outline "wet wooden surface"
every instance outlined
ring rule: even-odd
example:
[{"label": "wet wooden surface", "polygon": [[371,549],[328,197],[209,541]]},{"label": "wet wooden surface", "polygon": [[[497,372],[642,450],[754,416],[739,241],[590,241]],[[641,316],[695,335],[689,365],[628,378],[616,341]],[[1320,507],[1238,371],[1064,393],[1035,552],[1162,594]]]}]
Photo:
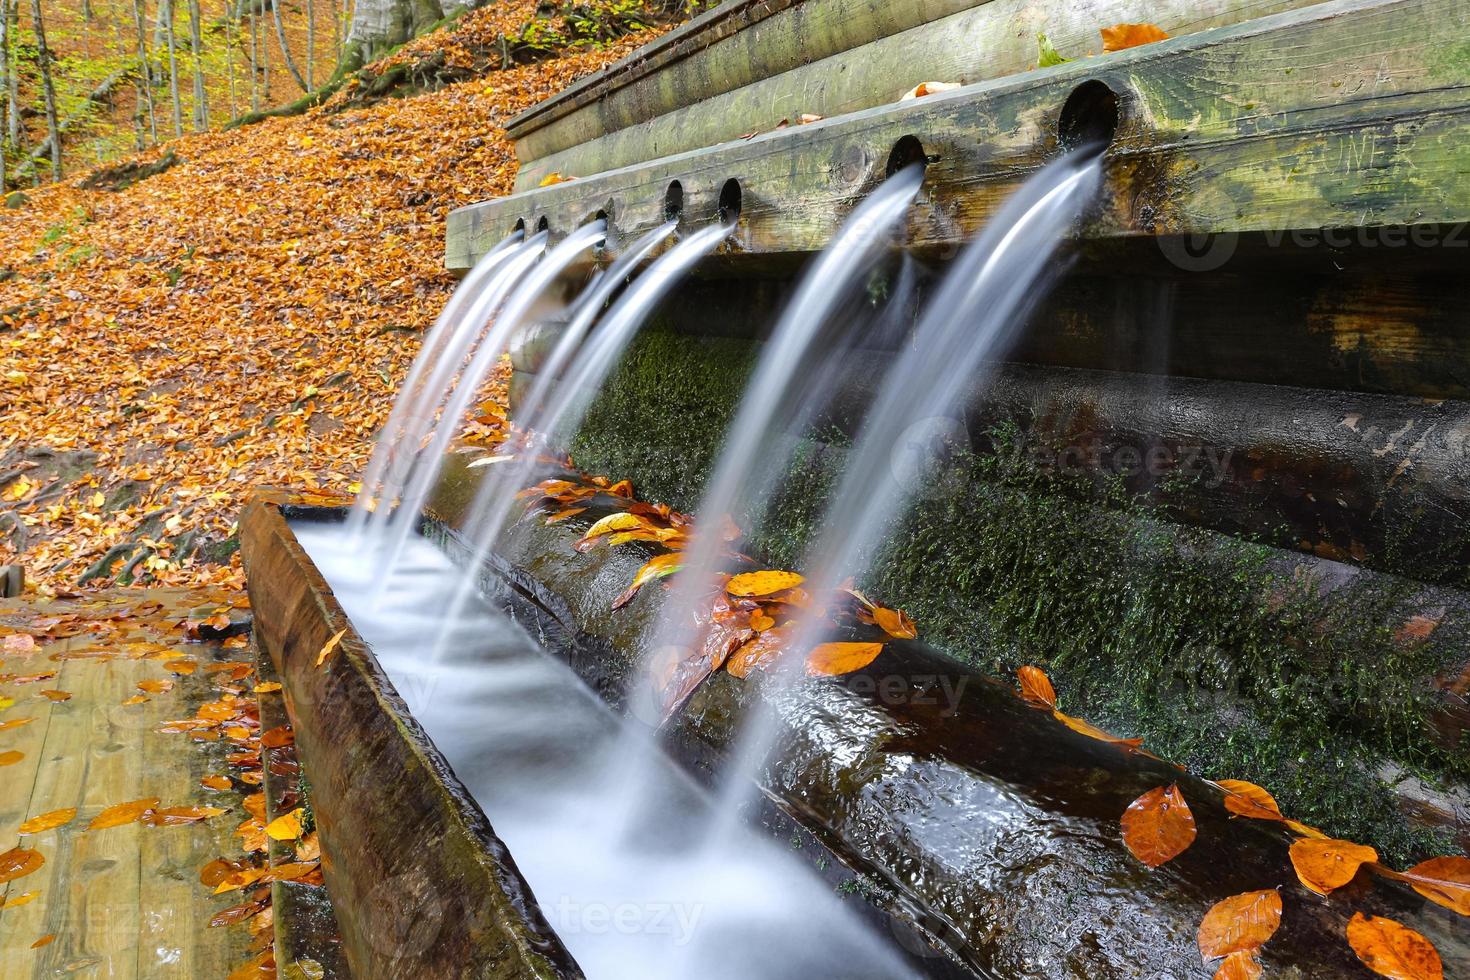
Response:
[{"label": "wet wooden surface", "polygon": [[[248,933],[241,929],[209,928],[210,916],[238,902],[238,895],[215,895],[198,880],[202,866],[217,857],[239,855],[234,829],[244,817],[238,792],[204,789],[201,777],[226,771],[227,741],[196,741],[189,734],[157,732],[166,722],[191,716],[202,702],[215,699],[228,674],[205,669],[211,663],[250,660],[242,639],[195,642],[186,638],[184,624],[192,616],[224,611],[238,620],[245,614],[224,595],[172,590],[116,589],[57,600],[0,599],[0,724],[31,720],[0,732],[0,753],[21,751],[20,761],[0,769],[0,852],[17,846],[38,852],[46,862],[32,873],[0,885],[0,975],[10,980],[60,976],[124,978],[224,978],[247,957]],[[198,823],[164,828],[130,824],[87,831],[87,824],[107,806],[157,796],[163,806],[213,806],[226,812]],[[17,832],[25,820],[73,806],[77,816],[57,829],[24,835]],[[164,664],[181,656],[196,663],[193,674],[172,673]],[[171,691],[145,694],[136,686],[143,681],[173,681]],[[70,698],[51,702],[42,691],[66,692]],[[139,694],[149,701],[123,704]]]}]

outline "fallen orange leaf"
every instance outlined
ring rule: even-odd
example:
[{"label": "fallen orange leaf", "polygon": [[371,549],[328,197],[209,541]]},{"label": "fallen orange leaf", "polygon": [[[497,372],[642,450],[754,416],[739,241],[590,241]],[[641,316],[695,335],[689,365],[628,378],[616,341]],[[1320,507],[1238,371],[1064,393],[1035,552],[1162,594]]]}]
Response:
[{"label": "fallen orange leaf", "polygon": [[253,688],[253,693],[259,694],[276,692],[282,689],[282,683],[273,681],[259,684]]},{"label": "fallen orange leaf", "polygon": [[1443,966],[1437,950],[1423,935],[1391,919],[1365,915],[1360,912],[1354,914],[1347,927],[1346,932],[1349,943],[1358,957],[1369,969],[1392,980],[1443,980]]},{"label": "fallen orange leaf", "polygon": [[1470,859],[1462,856],[1449,856],[1430,859],[1411,868],[1401,876],[1423,897],[1465,916],[1470,916]]},{"label": "fallen orange leaf", "polygon": [[1283,908],[1280,895],[1274,888],[1235,895],[1216,903],[1206,914],[1199,927],[1197,941],[1203,960],[1209,960],[1229,956],[1234,953],[1255,951],[1270,940],[1280,926]]},{"label": "fallen orange leaf", "polygon": [[11,750],[0,752],[0,767],[12,765],[21,761],[24,757],[24,753],[16,750]]},{"label": "fallen orange leaf", "polygon": [[222,775],[209,775],[201,778],[201,784],[207,788],[219,791],[225,791],[231,789],[233,785],[232,781],[229,777]]},{"label": "fallen orange leaf", "polygon": [[221,808],[205,806],[182,806],[151,809],[141,816],[140,820],[143,824],[156,827],[185,825],[202,821],[227,812]]},{"label": "fallen orange leaf", "polygon": [[1176,783],[1148,791],[1130,804],[1121,820],[1123,841],[1133,855],[1150,867],[1157,867],[1176,857],[1192,844],[1197,834],[1194,818]]},{"label": "fallen orange leaf", "polygon": [[43,690],[38,692],[40,696],[44,697],[53,702],[63,702],[71,699],[74,696],[69,692],[57,690]]},{"label": "fallen orange leaf", "polygon": [[37,851],[16,847],[0,854],[0,885],[32,873],[44,865],[44,857]]},{"label": "fallen orange leaf", "polygon": [[1104,52],[1113,52],[1167,39],[1169,35],[1154,24],[1134,24],[1124,23],[1100,29]]},{"label": "fallen orange leaf", "polygon": [[1284,818],[1274,798],[1264,789],[1254,784],[1239,780],[1220,780],[1218,784],[1227,791],[1223,802],[1227,810],[1236,815],[1257,819],[1280,821]]},{"label": "fallen orange leaf", "polygon": [[173,689],[175,682],[167,679],[150,679],[142,681],[137,684],[138,689],[151,694],[160,694],[169,692]]},{"label": "fallen orange leaf", "polygon": [[678,552],[669,552],[654,557],[642,566],[628,589],[615,598],[612,604],[612,609],[619,609],[627,605],[648,582],[674,574],[682,567],[683,556]]},{"label": "fallen orange leaf", "polygon": [[55,810],[29,819],[20,825],[17,832],[23,835],[35,834],[50,830],[68,823],[75,818],[77,811],[74,807]]},{"label": "fallen orange leaf", "polygon": [[103,829],[125,825],[137,821],[144,812],[158,806],[159,798],[146,798],[106,807],[87,826],[87,830]]},{"label": "fallen orange leaf", "polygon": [[34,719],[29,716],[24,718],[17,718],[0,723],[0,732],[10,730],[31,723]]},{"label": "fallen orange leaf", "polygon": [[141,695],[134,695],[120,702],[123,705],[134,705],[144,703],[150,700],[148,697]]},{"label": "fallen orange leaf", "polygon": [[50,944],[57,938],[55,934],[46,934],[31,944],[31,949],[37,949]]},{"label": "fallen orange leaf", "polygon": [[1047,675],[1037,667],[1027,665],[1018,668],[1018,676],[1023,699],[1036,706],[1054,709],[1057,701],[1057,695]]},{"label": "fallen orange leaf", "polygon": [[1356,875],[1361,865],[1379,859],[1376,850],[1371,847],[1337,839],[1303,839],[1295,842],[1290,846],[1289,855],[1299,880],[1312,891],[1325,895],[1351,881]]},{"label": "fallen orange leaf", "polygon": [[820,644],[811,650],[805,662],[805,673],[814,676],[835,676],[850,673],[868,666],[882,651],[885,644],[878,642],[829,642]]},{"label": "fallen orange leaf", "polygon": [[1263,975],[1263,969],[1255,950],[1232,953],[1225,958],[1214,976],[1214,980],[1257,980]]},{"label": "fallen orange leaf", "polygon": [[27,904],[32,901],[40,895],[40,890],[25,892],[7,900],[0,904],[0,910],[6,910],[18,907]]}]

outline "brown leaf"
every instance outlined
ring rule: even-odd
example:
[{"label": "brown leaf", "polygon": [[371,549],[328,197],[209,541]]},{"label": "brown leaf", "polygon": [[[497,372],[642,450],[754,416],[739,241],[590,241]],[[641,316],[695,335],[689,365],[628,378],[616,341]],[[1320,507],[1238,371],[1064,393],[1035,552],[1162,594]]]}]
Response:
[{"label": "brown leaf", "polygon": [[44,857],[37,851],[16,847],[0,854],[0,885],[33,873],[44,864]]},{"label": "brown leaf", "polygon": [[90,830],[103,829],[120,826],[135,822],[147,811],[157,806],[160,800],[156,797],[142,799],[109,806],[92,819],[86,829]]},{"label": "brown leaf", "polygon": [[1124,23],[1100,29],[1104,52],[1113,52],[1168,39],[1169,35],[1155,25],[1146,23],[1140,24],[1132,24]]},{"label": "brown leaf", "polygon": [[1206,914],[1199,927],[1197,939],[1202,958],[1207,961],[1236,953],[1254,951],[1271,939],[1280,925],[1283,907],[1280,895],[1274,888],[1235,895],[1216,903]]},{"label": "brown leaf", "polygon": [[1365,915],[1361,912],[1354,914],[1346,929],[1348,941],[1360,960],[1372,971],[1393,980],[1443,980],[1443,966],[1437,950],[1423,935],[1391,919]]},{"label": "brown leaf", "polygon": [[17,832],[23,835],[35,834],[50,830],[68,823],[75,818],[77,812],[76,808],[62,808],[34,817],[21,824]]},{"label": "brown leaf", "polygon": [[268,903],[264,901],[258,901],[228,908],[218,913],[211,918],[208,923],[210,927],[222,927],[245,921],[264,909]]},{"label": "brown leaf", "polygon": [[1094,739],[1112,744],[1129,751],[1137,751],[1142,744],[1142,738],[1123,738],[1115,736],[1101,729],[1082,719],[1073,717],[1054,710],[1053,717],[1074,731]]},{"label": "brown leaf", "polygon": [[71,699],[74,696],[69,692],[57,690],[40,690],[39,695],[53,702],[63,702]]},{"label": "brown leaf", "polygon": [[221,808],[205,806],[178,806],[152,809],[141,816],[140,820],[143,824],[156,827],[185,825],[202,821],[227,812]]},{"label": "brown leaf", "polygon": [[1017,669],[1022,699],[1036,706],[1052,709],[1056,708],[1057,696],[1055,690],[1047,675],[1037,667],[1027,665]]},{"label": "brown leaf", "polygon": [[10,750],[8,751],[0,752],[0,767],[10,766],[17,763],[23,759],[25,755],[22,751]]},{"label": "brown leaf", "polygon": [[1423,897],[1465,916],[1470,916],[1470,859],[1462,856],[1447,856],[1430,859],[1411,868],[1401,876]]},{"label": "brown leaf", "polygon": [[138,683],[137,688],[149,694],[160,694],[170,692],[176,683],[174,681],[166,679],[148,679]]},{"label": "brown leaf", "polygon": [[230,790],[233,786],[233,782],[228,776],[214,774],[205,776],[201,780],[201,785],[212,790],[221,791],[225,791]]},{"label": "brown leaf", "polygon": [[265,748],[278,748],[294,744],[294,733],[289,724],[274,727],[260,734],[260,744]]},{"label": "brown leaf", "polygon": [[31,944],[31,949],[36,949],[41,948],[50,944],[57,938],[55,934],[46,934]]},{"label": "brown leaf", "polygon": [[1335,839],[1303,839],[1293,842],[1288,854],[1299,879],[1308,889],[1324,895],[1350,882],[1355,877],[1362,863],[1378,861],[1378,854],[1372,847]]},{"label": "brown leaf", "polygon": [[1129,806],[1122,817],[1122,832],[1124,843],[1135,857],[1151,867],[1157,867],[1176,857],[1192,844],[1197,834],[1194,818],[1176,783],[1165,787],[1157,787],[1142,795]]},{"label": "brown leaf", "polygon": [[882,651],[885,644],[878,642],[828,642],[817,645],[808,653],[805,663],[805,673],[814,676],[838,676],[862,669],[871,663]]},{"label": "brown leaf", "polygon": [[212,888],[243,868],[244,864],[223,859],[216,859],[207,863],[201,870],[199,878],[201,884]]}]

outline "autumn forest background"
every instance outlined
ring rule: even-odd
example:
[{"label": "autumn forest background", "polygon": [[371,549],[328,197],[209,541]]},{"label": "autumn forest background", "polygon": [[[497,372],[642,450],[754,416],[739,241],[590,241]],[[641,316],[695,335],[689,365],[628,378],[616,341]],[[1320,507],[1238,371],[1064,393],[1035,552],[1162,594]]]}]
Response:
[{"label": "autumn forest background", "polygon": [[350,494],[418,342],[455,283],[442,262],[445,216],[455,207],[509,192],[516,161],[502,127],[516,113],[629,52],[698,8],[681,0],[600,0],[578,5],[502,0],[471,8],[427,0],[4,0],[3,94],[5,189],[0,219],[0,564],[21,564],[30,586],[49,593],[89,583],[240,584],[234,517],[252,486],[288,485]]}]

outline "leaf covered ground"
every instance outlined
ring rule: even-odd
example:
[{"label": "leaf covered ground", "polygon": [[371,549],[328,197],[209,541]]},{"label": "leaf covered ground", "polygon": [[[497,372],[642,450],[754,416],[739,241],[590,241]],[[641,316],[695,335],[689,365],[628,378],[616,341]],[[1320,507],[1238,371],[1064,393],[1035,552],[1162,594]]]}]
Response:
[{"label": "leaf covered ground", "polygon": [[176,585],[239,585],[243,578],[233,554],[235,514],[252,487],[264,485],[347,491],[354,485],[418,342],[455,283],[441,265],[445,217],[452,208],[509,192],[516,162],[502,126],[515,114],[654,37],[652,29],[528,65],[499,70],[472,55],[490,38],[514,31],[536,13],[533,0],[518,0],[468,15],[451,31],[419,40],[399,54],[438,48],[456,65],[481,64],[485,73],[431,92],[355,106],[349,88],[322,110],[168,143],[181,162],[120,192],[82,190],[77,181],[25,193],[21,207],[0,209],[0,563],[21,563],[31,584],[45,594],[93,583],[145,581]]}]

